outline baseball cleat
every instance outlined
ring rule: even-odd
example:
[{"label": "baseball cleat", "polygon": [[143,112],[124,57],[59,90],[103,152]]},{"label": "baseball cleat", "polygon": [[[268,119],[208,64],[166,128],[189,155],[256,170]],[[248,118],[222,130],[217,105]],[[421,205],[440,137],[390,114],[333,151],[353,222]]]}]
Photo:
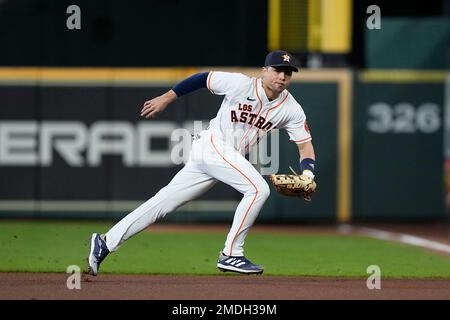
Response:
[{"label": "baseball cleat", "polygon": [[91,242],[90,253],[88,259],[88,272],[90,275],[97,276],[99,268],[101,263],[109,253],[105,240],[104,236],[97,233],[93,233],[91,238]]},{"label": "baseball cleat", "polygon": [[218,269],[224,272],[230,271],[245,274],[262,274],[264,270],[264,267],[255,264],[250,261],[243,256],[228,256],[224,255],[222,250],[219,255],[218,263],[217,265]]}]

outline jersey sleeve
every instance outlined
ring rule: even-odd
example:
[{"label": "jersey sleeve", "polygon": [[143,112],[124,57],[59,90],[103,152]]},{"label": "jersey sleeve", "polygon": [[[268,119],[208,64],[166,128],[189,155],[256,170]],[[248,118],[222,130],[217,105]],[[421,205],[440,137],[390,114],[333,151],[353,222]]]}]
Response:
[{"label": "jersey sleeve", "polygon": [[295,108],[284,127],[287,132],[289,136],[291,141],[295,142],[296,144],[300,144],[313,140],[307,123],[306,116],[301,106],[297,104]]},{"label": "jersey sleeve", "polygon": [[251,80],[250,78],[241,73],[233,73],[216,71],[212,71],[208,73],[207,82],[207,87],[213,94],[218,95],[229,95],[233,94],[237,92],[246,84]]}]

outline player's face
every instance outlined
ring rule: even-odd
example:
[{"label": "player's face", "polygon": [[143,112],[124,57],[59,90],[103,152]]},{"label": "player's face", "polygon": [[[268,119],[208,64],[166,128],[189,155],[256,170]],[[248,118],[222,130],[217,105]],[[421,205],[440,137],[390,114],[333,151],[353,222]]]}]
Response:
[{"label": "player's face", "polygon": [[292,69],[283,67],[263,67],[263,80],[267,87],[272,91],[277,94],[279,94],[289,86],[291,80],[292,74]]}]

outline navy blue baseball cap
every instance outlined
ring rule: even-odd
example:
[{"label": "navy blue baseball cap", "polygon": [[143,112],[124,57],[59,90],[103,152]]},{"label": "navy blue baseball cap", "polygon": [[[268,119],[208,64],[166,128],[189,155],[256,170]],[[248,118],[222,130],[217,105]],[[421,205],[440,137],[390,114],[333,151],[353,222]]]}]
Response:
[{"label": "navy blue baseball cap", "polygon": [[267,67],[271,66],[272,67],[287,67],[292,69],[293,71],[298,72],[298,65],[297,61],[293,55],[288,52],[281,50],[277,50],[269,53],[266,57],[264,66]]}]

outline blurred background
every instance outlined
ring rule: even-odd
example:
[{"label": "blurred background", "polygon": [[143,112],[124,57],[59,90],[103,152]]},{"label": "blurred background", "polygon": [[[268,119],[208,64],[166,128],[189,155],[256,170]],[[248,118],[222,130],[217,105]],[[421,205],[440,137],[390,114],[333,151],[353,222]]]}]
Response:
[{"label": "blurred background", "polygon": [[[302,70],[294,76],[290,90],[307,114],[317,155],[317,179],[319,188],[312,203],[282,197],[273,192],[258,219],[258,223],[321,222],[329,223],[369,222],[447,222],[450,190],[450,140],[448,136],[450,97],[450,0],[408,1],[307,0],[187,1],[178,0],[112,1],[0,0],[0,218],[42,218],[119,219],[166,185],[182,165],[173,163],[170,156],[176,144],[169,138],[176,128],[191,128],[195,119],[206,122],[215,116],[222,98],[201,90],[178,100],[155,120],[142,120],[138,115],[144,101],[163,93],[179,81],[195,72],[213,70],[237,71],[257,76],[267,53],[278,48],[290,51],[300,60]],[[231,221],[241,194],[220,183],[205,195],[166,217],[166,221],[212,222]],[[289,142],[285,132],[280,132],[280,172],[287,172],[289,164],[296,168],[298,155],[296,146]]]}]

